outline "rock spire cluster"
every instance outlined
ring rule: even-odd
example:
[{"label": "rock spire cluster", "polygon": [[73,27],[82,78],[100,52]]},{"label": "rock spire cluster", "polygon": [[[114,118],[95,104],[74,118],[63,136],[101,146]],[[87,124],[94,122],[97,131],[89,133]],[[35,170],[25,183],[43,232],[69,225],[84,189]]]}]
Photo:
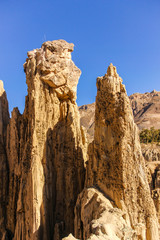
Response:
[{"label": "rock spire cluster", "polygon": [[97,90],[95,120],[95,130],[93,142],[88,145],[85,129],[80,126],[80,120],[78,108],[76,102],[76,90],[81,71],[77,68],[71,59],[71,55],[74,45],[62,40],[44,42],[41,48],[29,52],[24,67],[28,89],[28,94],[26,98],[24,114],[20,114],[18,108],[13,109],[11,119],[9,119],[8,106],[5,91],[0,80],[0,153],[1,157],[0,172],[1,185],[0,190],[0,239],[5,240],[59,240],[64,239],[68,240],[75,239],[87,240],[91,239],[122,240],[126,239],[141,240],[159,240],[156,210],[151,195],[148,182],[144,159],[142,155],[138,134],[138,130],[135,124],[129,100],[124,86],[114,66],[111,63],[104,77],[97,78]]}]

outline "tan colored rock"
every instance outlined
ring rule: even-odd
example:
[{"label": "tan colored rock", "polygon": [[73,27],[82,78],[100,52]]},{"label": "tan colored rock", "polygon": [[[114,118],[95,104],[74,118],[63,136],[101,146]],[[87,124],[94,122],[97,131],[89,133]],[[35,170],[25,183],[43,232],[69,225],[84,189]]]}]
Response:
[{"label": "tan colored rock", "polygon": [[[135,125],[129,99],[121,79],[118,75],[115,68],[111,63],[104,77],[97,78],[97,94],[96,101],[95,124],[95,130],[94,141],[92,145],[90,145],[90,158],[88,164],[86,180],[86,187],[90,187],[94,186],[104,193],[107,198],[114,202],[115,206],[123,211],[126,222],[137,233],[133,239],[140,239],[154,240],[159,238],[158,231],[158,224],[156,216],[156,212],[151,195],[146,175],[145,162],[141,152],[141,148],[139,140],[139,136],[137,126]],[[142,232],[139,232],[138,228],[142,228]],[[93,232],[89,232],[90,235]]]},{"label": "tan colored rock", "polygon": [[35,75],[35,74],[39,76],[39,78],[53,88],[58,95],[59,98],[64,99],[69,99],[75,102],[76,98],[77,86],[78,82],[81,72],[75,65],[71,59],[71,53],[73,50],[74,45],[67,42],[63,40],[57,41],[50,41],[43,43],[41,48],[28,52],[28,59],[24,65],[24,69],[26,74],[29,78]]},{"label": "tan colored rock", "polygon": [[6,212],[6,206],[8,190],[8,168],[6,154],[6,147],[5,149],[6,141],[6,135],[7,125],[9,120],[8,103],[6,93],[3,87],[3,83],[0,79],[0,239],[2,239],[2,236],[5,235],[7,236],[6,229],[5,231]]},{"label": "tan colored rock", "polygon": [[[111,240],[130,239],[134,239],[135,232],[127,222],[124,217],[125,213],[121,210],[117,208],[113,202],[109,200],[106,196],[95,188],[88,188],[83,190],[83,192],[79,195],[75,209],[75,235],[81,239],[96,240],[100,239]],[[143,240],[144,238],[143,232],[142,234]],[[83,225],[83,230],[81,229]]]},{"label": "tan colored rock", "polygon": [[13,235],[13,240],[19,240],[23,239],[27,240],[50,239],[58,240],[74,231],[74,207],[79,193],[83,190],[84,182],[84,159],[86,155],[83,150],[85,142],[82,139],[78,108],[75,102],[76,96],[76,88],[80,74],[80,70],[75,66],[71,59],[71,51],[73,51],[73,45],[61,40],[44,43],[41,48],[28,52],[28,57],[24,66],[28,88],[28,95],[26,98],[25,109],[23,115],[19,114],[18,109],[13,110],[7,134],[7,150],[8,162],[10,170],[9,195],[9,199],[7,209],[7,227]]}]

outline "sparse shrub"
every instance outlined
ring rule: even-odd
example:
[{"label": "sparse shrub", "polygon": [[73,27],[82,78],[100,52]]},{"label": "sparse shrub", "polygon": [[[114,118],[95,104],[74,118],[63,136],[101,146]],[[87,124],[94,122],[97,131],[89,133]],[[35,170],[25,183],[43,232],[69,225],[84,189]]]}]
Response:
[{"label": "sparse shrub", "polygon": [[160,129],[154,129],[154,127],[149,128],[151,129],[143,129],[140,133],[140,142],[143,143],[151,143],[155,142],[156,143],[160,142]]}]

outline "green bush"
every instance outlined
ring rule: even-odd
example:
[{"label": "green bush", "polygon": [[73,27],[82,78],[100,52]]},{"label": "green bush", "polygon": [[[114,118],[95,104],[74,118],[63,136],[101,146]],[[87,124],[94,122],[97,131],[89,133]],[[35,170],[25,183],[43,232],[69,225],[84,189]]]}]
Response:
[{"label": "green bush", "polygon": [[151,130],[147,129],[143,129],[140,133],[140,142],[143,143],[147,143],[160,142],[160,129],[154,129],[154,127],[153,127],[151,128],[149,129]]}]

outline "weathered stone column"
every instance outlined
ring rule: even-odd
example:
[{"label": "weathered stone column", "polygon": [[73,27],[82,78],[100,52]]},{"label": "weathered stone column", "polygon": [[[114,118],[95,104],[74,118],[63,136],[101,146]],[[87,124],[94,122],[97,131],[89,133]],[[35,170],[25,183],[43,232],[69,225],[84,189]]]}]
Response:
[{"label": "weathered stone column", "polygon": [[135,125],[129,99],[121,79],[117,73],[116,68],[111,63],[106,74],[102,77],[97,77],[97,91],[95,117],[95,130],[94,141],[90,148],[90,158],[88,164],[86,180],[86,187],[95,187],[105,195],[115,206],[123,211],[123,217],[128,225],[135,231],[134,238],[132,239],[145,239],[152,240],[159,239],[158,234],[158,226],[155,207],[152,200],[149,187],[147,180],[145,168],[145,162],[141,152],[141,148],[139,140],[139,136],[137,126]]},{"label": "weathered stone column", "polygon": [[10,171],[10,194],[8,206],[8,217],[12,208],[14,213],[9,219],[7,223],[14,236],[13,240],[30,239],[35,240],[44,239],[42,240],[59,239],[74,230],[74,208],[78,194],[82,191],[84,184],[84,155],[79,116],[76,100],[76,95],[77,85],[81,72],[75,65],[71,59],[71,55],[74,45],[70,44],[63,40],[44,42],[41,48],[28,52],[28,57],[24,66],[28,88],[28,95],[26,98],[25,109],[23,115],[19,114],[18,110],[14,108],[8,130],[7,149]]}]

